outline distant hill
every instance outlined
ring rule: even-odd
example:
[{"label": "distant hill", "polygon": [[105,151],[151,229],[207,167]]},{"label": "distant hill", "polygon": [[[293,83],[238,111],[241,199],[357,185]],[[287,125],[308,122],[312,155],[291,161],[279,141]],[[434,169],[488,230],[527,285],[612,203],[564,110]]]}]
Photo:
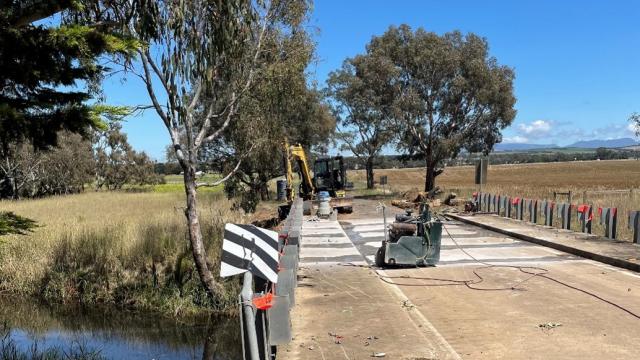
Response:
[{"label": "distant hill", "polygon": [[517,143],[501,143],[495,145],[494,150],[498,152],[503,151],[525,151],[532,150],[555,149],[595,149],[600,147],[611,148],[623,148],[639,146],[638,142],[631,138],[618,138],[620,139],[601,140],[597,139],[585,141],[579,141],[569,145],[562,147],[555,144],[539,144]]},{"label": "distant hill", "polygon": [[567,147],[588,148],[597,148],[601,147],[610,148],[618,148],[637,145],[637,141],[631,138],[618,138],[620,139],[601,140],[597,140],[580,141],[567,146]]},{"label": "distant hill", "polygon": [[540,149],[557,148],[560,146],[553,144],[538,144],[516,143],[500,143],[495,145],[494,151],[516,151],[535,150]]}]

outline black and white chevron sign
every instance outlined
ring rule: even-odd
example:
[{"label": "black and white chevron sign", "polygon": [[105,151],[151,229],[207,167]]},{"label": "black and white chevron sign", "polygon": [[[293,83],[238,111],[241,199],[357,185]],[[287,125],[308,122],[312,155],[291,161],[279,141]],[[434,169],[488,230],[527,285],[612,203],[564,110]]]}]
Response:
[{"label": "black and white chevron sign", "polygon": [[278,233],[273,231],[257,227],[252,225],[238,224],[226,224],[224,234],[220,277],[226,277],[243,273],[249,271],[256,276],[275,283],[277,282],[278,264],[279,260],[278,243]]}]

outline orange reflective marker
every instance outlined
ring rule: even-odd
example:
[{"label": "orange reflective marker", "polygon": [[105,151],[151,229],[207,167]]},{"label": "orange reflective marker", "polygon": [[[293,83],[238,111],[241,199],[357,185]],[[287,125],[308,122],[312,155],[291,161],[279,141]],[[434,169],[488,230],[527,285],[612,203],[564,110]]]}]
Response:
[{"label": "orange reflective marker", "polygon": [[260,310],[266,310],[272,307],[273,305],[272,300],[273,302],[273,293],[268,293],[264,295],[259,297],[255,297],[253,300],[253,303],[256,308]]}]

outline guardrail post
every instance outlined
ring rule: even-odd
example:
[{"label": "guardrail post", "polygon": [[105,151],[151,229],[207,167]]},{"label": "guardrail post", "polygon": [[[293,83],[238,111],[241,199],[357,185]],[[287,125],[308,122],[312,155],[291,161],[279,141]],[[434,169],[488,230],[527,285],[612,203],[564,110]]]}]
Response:
[{"label": "guardrail post", "polygon": [[544,216],[544,225],[547,226],[553,226],[553,213],[554,203],[546,200],[542,202],[541,209],[542,213]]},{"label": "guardrail post", "polygon": [[628,226],[633,232],[633,242],[637,244],[640,244],[640,211],[630,211],[629,214],[628,222]]},{"label": "guardrail post", "polygon": [[581,226],[581,231],[584,233],[591,234],[592,230],[593,207],[588,204],[582,204],[577,207],[578,216]]},{"label": "guardrail post", "polygon": [[516,197],[516,217],[517,219],[522,221],[524,216],[523,217],[524,212],[524,208],[523,203],[524,199],[518,197],[517,199]]},{"label": "guardrail post", "polygon": [[537,215],[538,211],[537,206],[537,200],[532,199],[528,199],[526,203],[526,206],[529,213],[529,221],[534,224],[538,223],[537,222]]},{"label": "guardrail post", "polygon": [[570,204],[565,203],[561,203],[557,205],[558,210],[557,214],[561,219],[561,228],[566,230],[570,230],[571,218],[571,209],[572,205],[569,203]]},{"label": "guardrail post", "polygon": [[602,208],[601,206],[598,210],[600,217],[600,224],[603,224],[605,227],[605,237],[612,239],[616,239],[617,215],[617,208]]}]

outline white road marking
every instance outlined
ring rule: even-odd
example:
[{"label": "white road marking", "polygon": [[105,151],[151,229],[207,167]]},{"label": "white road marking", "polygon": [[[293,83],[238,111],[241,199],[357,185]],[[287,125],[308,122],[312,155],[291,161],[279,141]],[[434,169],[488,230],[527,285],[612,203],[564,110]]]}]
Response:
[{"label": "white road marking", "polygon": [[380,237],[384,237],[384,231],[379,231],[381,232],[371,232],[359,233],[360,237],[365,238]]},{"label": "white road marking", "polygon": [[[351,241],[342,228],[338,221],[324,220],[311,222],[305,221],[302,226],[300,249],[301,264],[338,264],[337,258],[348,256],[357,256],[361,258],[362,256]],[[303,258],[323,258],[323,260],[307,260]],[[351,263],[357,263],[361,265],[367,264],[361,260]],[[331,247],[332,244],[340,245],[340,247]],[[322,247],[314,247],[314,245],[326,245]],[[350,246],[344,248],[344,244],[349,244]]]},{"label": "white road marking", "polygon": [[351,256],[355,255],[360,256],[360,254],[355,247],[343,248],[326,248],[328,247],[319,248],[307,247],[303,246],[300,250],[300,258],[317,257],[332,258],[346,256]]},{"label": "white road marking", "polygon": [[330,234],[342,234],[345,232],[340,228],[325,228],[305,229],[303,225],[303,234],[309,236],[318,236]]},{"label": "white road marking", "polygon": [[356,232],[360,232],[379,231],[384,231],[384,225],[382,224],[376,224],[374,225],[367,225],[355,226],[352,230],[352,231]]},{"label": "white road marking", "polygon": [[300,241],[301,241],[302,246],[307,245],[330,244],[342,244],[351,243],[351,241],[348,237],[344,237],[312,236],[307,236],[303,235]]},{"label": "white road marking", "polygon": [[375,248],[379,248],[381,245],[381,241],[372,241],[374,242],[369,242],[362,244],[365,246],[367,246]]}]

